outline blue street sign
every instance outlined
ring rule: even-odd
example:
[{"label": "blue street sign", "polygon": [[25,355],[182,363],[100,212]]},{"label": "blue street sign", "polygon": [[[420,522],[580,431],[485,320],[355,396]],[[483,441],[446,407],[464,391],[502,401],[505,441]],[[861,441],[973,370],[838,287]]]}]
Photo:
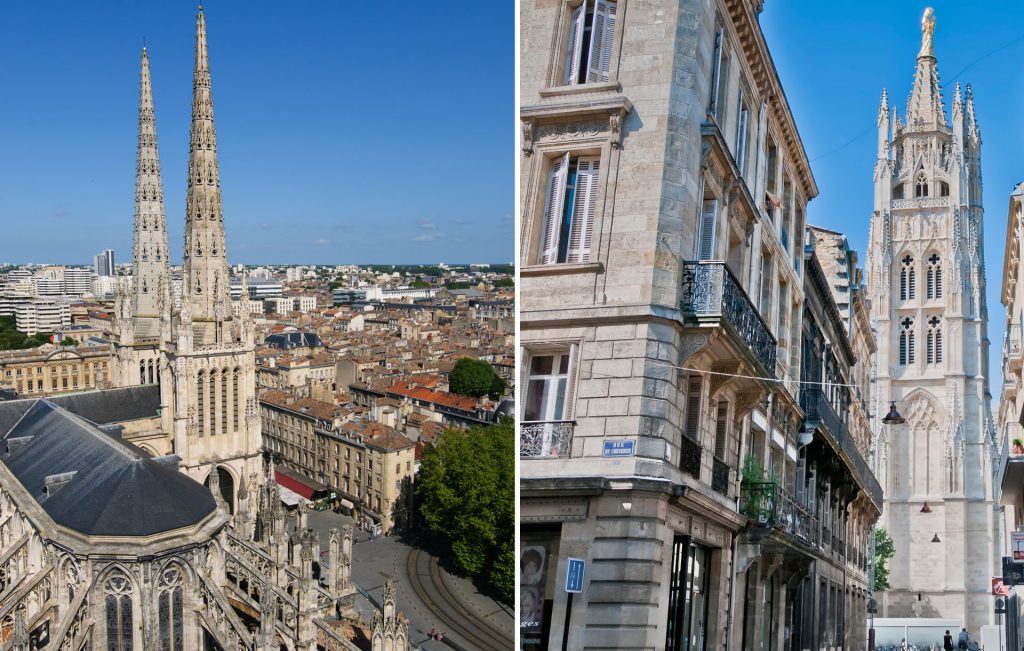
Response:
[{"label": "blue street sign", "polygon": [[630,457],[635,455],[635,440],[603,440],[603,457]]},{"label": "blue street sign", "polygon": [[585,560],[574,558],[568,558],[568,564],[565,587],[565,591],[571,593],[581,593],[583,585],[585,566]]}]

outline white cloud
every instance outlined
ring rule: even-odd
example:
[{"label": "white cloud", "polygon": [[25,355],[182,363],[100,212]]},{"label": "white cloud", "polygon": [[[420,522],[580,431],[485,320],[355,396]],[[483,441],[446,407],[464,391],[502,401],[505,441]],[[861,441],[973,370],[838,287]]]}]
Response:
[{"label": "white cloud", "polygon": [[425,234],[419,235],[413,238],[413,241],[422,242],[428,242],[437,240],[441,238],[441,235],[436,233],[432,234]]},{"label": "white cloud", "polygon": [[316,240],[315,244],[320,245],[326,245],[330,243],[329,239],[323,238],[319,238],[321,239]]},{"label": "white cloud", "polygon": [[433,230],[437,228],[435,223],[429,220],[423,219],[417,221],[417,227],[421,229],[428,230]]}]

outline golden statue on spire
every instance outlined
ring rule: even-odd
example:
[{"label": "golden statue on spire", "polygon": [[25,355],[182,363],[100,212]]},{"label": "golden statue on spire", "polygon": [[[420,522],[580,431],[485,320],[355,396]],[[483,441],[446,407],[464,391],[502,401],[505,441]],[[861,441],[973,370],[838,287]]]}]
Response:
[{"label": "golden statue on spire", "polygon": [[922,36],[922,45],[918,57],[930,57],[934,56],[933,51],[933,34],[935,27],[935,22],[934,11],[932,7],[927,7],[924,12],[921,22]]}]

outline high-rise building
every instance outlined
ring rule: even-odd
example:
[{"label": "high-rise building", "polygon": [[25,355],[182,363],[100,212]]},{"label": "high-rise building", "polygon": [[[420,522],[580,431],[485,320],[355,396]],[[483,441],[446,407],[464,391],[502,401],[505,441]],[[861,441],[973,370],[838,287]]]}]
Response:
[{"label": "high-rise building", "polygon": [[116,275],[114,263],[114,252],[110,249],[106,249],[94,257],[94,270],[96,275],[100,277],[111,276]]},{"label": "high-rise building", "polygon": [[885,414],[893,402],[907,422],[878,429],[876,465],[886,498],[882,520],[894,543],[895,555],[890,562],[890,588],[880,596],[880,615],[888,617],[942,617],[962,619],[971,633],[994,620],[990,578],[999,573],[998,512],[993,496],[992,468],[998,454],[989,404],[989,348],[983,250],[983,217],[980,136],[971,87],[954,86],[950,121],[946,117],[933,43],[934,19],[929,8],[922,23],[922,43],[904,119],[883,91],[878,116],[877,159],[874,168],[874,209],[871,221],[867,273],[872,321],[878,337],[875,414]]},{"label": "high-rise building", "polygon": [[93,270],[86,268],[68,268],[64,270],[63,279],[63,293],[75,296],[80,296],[91,294],[93,290]]}]

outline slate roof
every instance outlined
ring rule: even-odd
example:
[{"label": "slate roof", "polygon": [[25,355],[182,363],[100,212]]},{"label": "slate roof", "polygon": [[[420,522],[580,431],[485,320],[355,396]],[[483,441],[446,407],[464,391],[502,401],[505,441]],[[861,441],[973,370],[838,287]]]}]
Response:
[{"label": "slate roof", "polygon": [[[19,421],[0,438],[0,460],[55,522],[89,536],[145,536],[196,525],[215,510],[215,502],[209,490],[174,468],[149,459],[142,451],[102,431],[92,423],[47,399],[40,399],[31,403]],[[44,479],[65,473],[75,473],[59,490],[44,490]]]},{"label": "slate roof", "polygon": [[[160,394],[158,385],[143,386],[83,392],[47,398],[53,403],[98,425],[137,419],[155,417],[160,404]],[[7,433],[30,407],[35,403],[35,398],[7,401],[0,401],[0,437]]]}]

